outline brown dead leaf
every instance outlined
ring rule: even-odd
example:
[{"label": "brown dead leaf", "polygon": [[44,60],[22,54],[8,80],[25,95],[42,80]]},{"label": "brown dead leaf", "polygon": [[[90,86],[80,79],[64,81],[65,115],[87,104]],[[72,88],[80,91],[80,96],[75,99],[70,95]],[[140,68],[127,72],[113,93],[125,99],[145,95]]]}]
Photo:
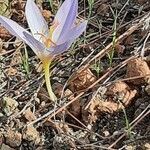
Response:
[{"label": "brown dead leaf", "polygon": [[87,110],[83,110],[83,119],[86,123],[88,122],[92,123],[95,122],[100,115],[105,112],[109,113],[113,113],[120,110],[129,105],[135,96],[137,92],[136,90],[131,90],[129,86],[126,83],[122,82],[117,82],[109,86],[105,94],[107,98],[107,99],[104,100],[100,95],[97,95],[92,101],[89,106]]},{"label": "brown dead leaf", "polygon": [[13,36],[6,30],[7,29],[1,26],[0,27],[0,39],[5,40],[7,40],[11,38]]},{"label": "brown dead leaf", "polygon": [[[68,109],[70,113],[76,117],[76,118],[80,118],[79,117],[81,114],[81,104],[80,100],[76,100],[75,102],[71,103]],[[65,96],[69,97],[68,101],[69,99],[70,101],[75,98],[72,92],[72,90],[71,92],[68,88],[65,92]],[[71,95],[73,96],[70,96]]]},{"label": "brown dead leaf", "polygon": [[116,52],[119,54],[123,54],[124,50],[125,50],[125,46],[120,44],[116,44],[115,47]]},{"label": "brown dead leaf", "polygon": [[19,131],[14,131],[10,129],[8,129],[7,133],[4,135],[6,140],[6,144],[7,144],[12,147],[17,147],[21,144],[22,140],[22,136],[21,133],[17,132]]},{"label": "brown dead leaf", "polygon": [[[150,74],[150,69],[148,65],[145,61],[140,58],[138,58],[131,60],[127,65],[126,78],[141,76],[145,76],[145,77],[144,78],[140,78],[132,80],[127,81],[136,85],[143,84],[150,78],[150,76],[149,74]],[[145,75],[149,75],[148,77]]]},{"label": "brown dead leaf", "polygon": [[97,10],[97,13],[103,16],[108,16],[109,14],[110,9],[108,4],[104,3],[100,5]]},{"label": "brown dead leaf", "polygon": [[71,90],[72,91],[76,91],[83,90],[87,88],[93,83],[96,81],[96,78],[90,70],[91,69],[87,69],[81,72],[81,73],[77,75],[78,76],[74,78],[71,82],[69,87]]},{"label": "brown dead leaf", "polygon": [[131,45],[132,44],[134,40],[134,36],[132,35],[131,35],[127,37],[124,42],[124,45]]},{"label": "brown dead leaf", "polygon": [[127,84],[123,82],[119,81],[121,82],[117,82],[113,84],[112,84],[109,86],[108,87],[106,93],[107,95],[112,96],[113,96],[119,92],[127,92],[125,91],[129,90],[129,88]]},{"label": "brown dead leaf", "polygon": [[29,107],[25,112],[24,115],[25,118],[30,122],[34,121],[35,119],[36,121],[36,116],[34,114]]},{"label": "brown dead leaf", "polygon": [[71,104],[69,108],[70,113],[74,115],[76,118],[80,118],[79,117],[81,113],[81,102],[78,100],[77,100]]}]

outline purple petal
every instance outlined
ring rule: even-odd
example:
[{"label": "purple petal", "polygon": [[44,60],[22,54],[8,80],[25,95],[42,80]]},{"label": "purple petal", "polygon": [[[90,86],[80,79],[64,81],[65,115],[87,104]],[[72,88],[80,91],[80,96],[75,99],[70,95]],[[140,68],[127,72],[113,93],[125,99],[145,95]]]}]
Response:
[{"label": "purple petal", "polygon": [[18,24],[12,20],[2,16],[0,16],[0,21],[1,25],[5,27],[10,33],[20,39],[21,39],[32,48],[33,48],[32,45],[30,45],[29,41],[25,38],[23,32],[30,34],[28,31],[27,31],[22,27]]},{"label": "purple petal", "polygon": [[28,41],[30,43],[29,46],[32,45],[31,49],[33,47],[34,47],[33,51],[34,51],[39,58],[40,58],[41,55],[44,55],[45,47],[45,46],[31,35],[29,33],[25,32],[23,32],[23,33],[25,37]]},{"label": "purple petal", "polygon": [[23,41],[27,43],[26,39],[24,38],[23,31],[26,32],[28,32],[26,30],[17,23],[12,20],[2,16],[0,16],[0,21],[1,25],[5,27],[10,33],[18,38],[23,40]]},{"label": "purple petal", "polygon": [[88,21],[85,21],[83,22],[78,25],[74,27],[68,32],[62,36],[60,40],[59,39],[58,43],[63,43],[71,40],[72,41],[73,41],[77,38],[86,30],[87,22]]},{"label": "purple petal", "polygon": [[58,45],[54,47],[52,47],[46,50],[49,51],[50,51],[51,55],[54,56],[62,53],[68,49],[71,45],[73,41],[70,41],[66,42],[62,44]]},{"label": "purple petal", "polygon": [[[42,34],[45,36],[48,36],[48,26],[39,9],[36,5],[34,1],[35,0],[27,0],[26,6],[25,8],[25,12],[28,24],[31,31],[33,35],[37,40],[41,40],[41,36],[40,34]],[[39,34],[37,33],[41,33]]]},{"label": "purple petal", "polygon": [[55,42],[60,39],[62,35],[66,33],[72,26],[75,22],[76,16],[77,16],[78,4],[78,0],[65,0],[65,1],[59,9],[55,17],[54,21],[57,22],[58,22],[59,25],[57,27],[54,31],[53,33],[53,37],[52,38],[54,42]]}]

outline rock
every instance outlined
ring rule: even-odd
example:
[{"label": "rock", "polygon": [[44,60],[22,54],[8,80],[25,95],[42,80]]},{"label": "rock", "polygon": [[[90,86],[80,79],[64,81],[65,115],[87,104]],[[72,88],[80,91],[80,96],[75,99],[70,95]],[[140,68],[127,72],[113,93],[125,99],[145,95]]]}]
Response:
[{"label": "rock", "polygon": [[145,90],[149,96],[150,94],[150,85],[147,85],[145,89]]},{"label": "rock", "polygon": [[138,85],[146,83],[147,81],[150,77],[150,70],[148,64],[143,60],[141,59],[143,58],[136,58],[134,59],[129,62],[128,61],[127,67],[126,78],[130,78],[134,77],[145,76],[142,78],[135,79],[129,80],[128,81],[128,82],[133,84]]},{"label": "rock", "polygon": [[3,109],[7,116],[9,116],[13,113],[14,113],[18,105],[18,102],[15,100],[9,97],[3,97]]},{"label": "rock", "polygon": [[36,119],[36,117],[33,113],[29,107],[25,112],[24,117],[30,122]]},{"label": "rock", "polygon": [[9,129],[5,135],[4,135],[6,139],[6,144],[7,144],[12,147],[17,147],[21,144],[22,140],[22,136],[21,133],[17,132],[18,131],[14,131],[10,129]]},{"label": "rock", "polygon": [[91,69],[87,69],[83,71],[76,76],[71,82],[69,88],[70,88],[72,92],[86,89],[87,88],[93,83],[96,81],[96,76],[89,70]]},{"label": "rock", "polygon": [[2,150],[15,150],[15,149],[8,146],[9,145],[2,144],[1,149]]},{"label": "rock", "polygon": [[37,129],[32,126],[27,126],[27,127],[23,134],[23,139],[27,140],[28,141],[34,141],[36,145],[37,144],[40,142],[39,132],[36,130]]}]

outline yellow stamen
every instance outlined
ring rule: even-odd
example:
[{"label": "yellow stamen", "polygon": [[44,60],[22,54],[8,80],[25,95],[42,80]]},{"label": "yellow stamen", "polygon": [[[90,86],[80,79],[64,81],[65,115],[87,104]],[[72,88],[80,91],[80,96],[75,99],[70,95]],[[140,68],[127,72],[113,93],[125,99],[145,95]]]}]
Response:
[{"label": "yellow stamen", "polygon": [[40,33],[35,33],[42,36],[41,37],[43,41],[43,42],[46,46],[47,47],[49,48],[51,45],[52,43],[55,47],[56,45],[51,39],[46,37],[44,34]]},{"label": "yellow stamen", "polygon": [[53,22],[53,25],[50,27],[49,34],[51,38],[54,31],[59,24],[59,23],[60,22],[57,21]]}]

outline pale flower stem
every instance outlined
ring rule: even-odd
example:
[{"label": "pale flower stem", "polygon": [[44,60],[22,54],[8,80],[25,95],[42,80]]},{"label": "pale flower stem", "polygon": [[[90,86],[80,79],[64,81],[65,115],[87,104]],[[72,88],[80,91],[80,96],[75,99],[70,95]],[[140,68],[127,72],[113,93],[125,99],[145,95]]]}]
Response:
[{"label": "pale flower stem", "polygon": [[58,100],[57,99],[57,98],[53,92],[52,89],[50,79],[51,72],[50,74],[49,70],[50,64],[51,62],[47,63],[43,63],[43,67],[45,76],[45,79],[47,90],[51,100],[54,101]]}]

